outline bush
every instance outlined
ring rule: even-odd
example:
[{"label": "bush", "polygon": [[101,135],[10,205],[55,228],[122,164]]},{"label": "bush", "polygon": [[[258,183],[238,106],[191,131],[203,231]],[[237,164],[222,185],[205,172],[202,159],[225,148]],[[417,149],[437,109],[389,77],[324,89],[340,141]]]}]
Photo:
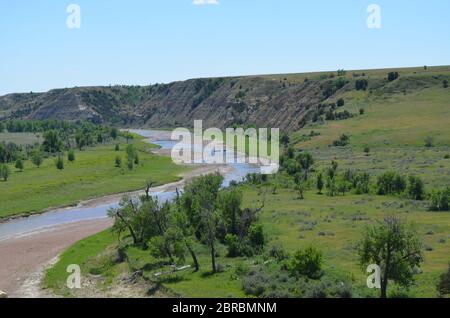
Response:
[{"label": "bush", "polygon": [[228,257],[236,257],[241,256],[241,244],[240,240],[238,236],[233,234],[227,234],[225,237],[225,245],[227,246],[228,252]]},{"label": "bush", "polygon": [[424,198],[425,191],[424,190],[424,183],[419,177],[411,176],[408,178],[408,185],[406,190],[408,197],[414,200],[423,200]]},{"label": "bush", "polygon": [[337,107],[341,107],[345,105],[345,102],[343,98],[341,98],[337,100],[336,105]]},{"label": "bush", "polygon": [[64,161],[62,157],[60,156],[58,156],[55,161],[55,165],[58,170],[63,170],[64,168]]},{"label": "bush", "polygon": [[369,193],[370,179],[370,175],[367,173],[363,173],[365,172],[357,174],[354,178],[355,188],[356,195],[357,194],[365,194]]},{"label": "bush", "polygon": [[450,159],[450,154],[446,154],[444,157],[444,159]]},{"label": "bush", "polygon": [[7,164],[1,164],[0,167],[0,178],[4,180],[6,182],[8,179],[10,175],[10,170]]},{"label": "bush", "polygon": [[440,190],[436,190],[432,192],[430,200],[431,201],[430,206],[430,210],[433,211],[449,211],[450,199],[450,187],[445,188],[447,189]]},{"label": "bush", "polygon": [[426,138],[425,143],[425,147],[429,148],[433,147],[434,143],[433,137],[430,136]]},{"label": "bush", "polygon": [[359,110],[359,114],[362,115],[364,115],[365,111],[363,108],[360,108]]},{"label": "bush", "polygon": [[377,193],[380,195],[401,194],[405,190],[406,186],[406,182],[405,178],[396,172],[392,171],[387,171],[378,177],[377,182]]},{"label": "bush", "polygon": [[120,168],[122,165],[122,160],[120,156],[116,156],[115,161],[115,167]]},{"label": "bush", "polygon": [[443,82],[443,86],[444,88],[448,88],[448,80],[444,80]]},{"label": "bush", "polygon": [[392,81],[396,80],[399,76],[399,73],[397,72],[389,72],[388,75],[388,81],[392,82]]},{"label": "bush", "polygon": [[23,160],[19,158],[19,159],[16,160],[15,164],[15,168],[21,171],[23,171],[24,167],[24,165]]},{"label": "bush", "polygon": [[261,252],[265,246],[266,240],[262,225],[258,224],[250,227],[248,235],[249,243],[256,253]]},{"label": "bush", "polygon": [[39,168],[43,161],[43,156],[41,152],[34,152],[31,158],[32,163],[38,167]]},{"label": "bush", "polygon": [[365,79],[359,79],[361,80],[356,80],[355,85],[356,90],[363,90],[365,91],[367,89],[368,85],[368,81]]},{"label": "bush", "polygon": [[350,143],[350,139],[348,135],[344,134],[342,135],[341,135],[339,140],[335,140],[332,145],[336,147],[342,147],[346,146]]},{"label": "bush", "polygon": [[257,297],[262,296],[266,290],[269,282],[268,278],[263,271],[257,271],[251,273],[243,279],[243,286],[244,292],[248,295],[256,296]]},{"label": "bush", "polygon": [[120,151],[120,147],[119,144],[116,144],[115,147],[115,151],[117,151],[115,152]]},{"label": "bush", "polygon": [[75,160],[75,154],[73,149],[70,149],[68,152],[68,161],[70,162],[74,162]]},{"label": "bush", "polygon": [[317,249],[313,247],[309,247],[302,250],[297,250],[293,255],[289,261],[288,267],[291,275],[298,277],[303,275],[309,278],[316,279],[321,276],[322,257],[322,253]]},{"label": "bush", "polygon": [[440,278],[439,282],[437,286],[438,291],[440,296],[443,297],[449,295],[450,295],[450,264],[447,271],[447,272],[441,275]]}]

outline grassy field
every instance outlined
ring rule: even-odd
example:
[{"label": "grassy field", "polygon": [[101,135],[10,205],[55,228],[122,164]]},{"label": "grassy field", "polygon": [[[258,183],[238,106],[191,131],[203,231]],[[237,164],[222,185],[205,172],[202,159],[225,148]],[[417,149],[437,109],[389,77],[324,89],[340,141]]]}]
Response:
[{"label": "grassy field", "polygon": [[[23,172],[17,171],[12,163],[10,167],[11,175],[7,182],[0,181],[0,218],[23,214],[30,214],[42,211],[51,207],[57,207],[71,205],[83,200],[104,195],[129,191],[143,188],[147,179],[152,178],[158,185],[180,180],[179,176],[186,168],[173,164],[170,158],[152,155],[148,151],[152,146],[136,138],[134,143],[139,152],[140,164],[131,171],[126,168],[126,143],[120,144],[120,152],[115,152],[113,144],[99,146],[82,151],[75,151],[76,161],[72,163],[65,160],[64,170],[58,171],[55,166],[54,158],[47,158],[39,169],[29,161],[25,161],[25,168]],[[115,168],[115,158],[119,154],[122,158],[122,168]]]},{"label": "grassy field", "polygon": [[[260,220],[270,240],[268,246],[280,244],[290,252],[313,245],[321,249],[324,254],[326,272],[338,272],[351,278],[355,295],[362,297],[377,296],[376,292],[370,290],[365,287],[367,277],[357,260],[356,244],[362,237],[367,226],[376,222],[388,214],[396,214],[416,227],[425,247],[425,260],[422,266],[422,273],[416,276],[416,283],[408,292],[409,297],[436,297],[436,286],[439,276],[447,269],[450,252],[450,214],[429,212],[424,205],[414,201],[406,201],[397,198],[367,195],[361,196],[351,195],[335,197],[329,197],[311,192],[307,192],[305,200],[298,200],[298,194],[292,191],[279,189],[278,194],[267,193],[266,206],[261,215]],[[117,243],[117,238],[107,231],[77,243],[64,253],[59,263],[47,272],[46,285],[62,295],[71,295],[69,290],[64,285],[67,275],[65,269],[68,264],[80,264],[83,273],[100,274],[104,277],[102,284],[112,285],[120,273],[143,270],[145,279],[154,280],[154,274],[158,272],[170,271],[169,267],[161,266],[160,261],[151,257],[149,252],[131,246],[127,251],[128,263],[111,264],[111,257],[105,257],[105,250],[113,250]],[[189,270],[175,274],[166,275],[160,282],[173,294],[185,297],[243,297],[242,281],[237,272],[243,266],[250,268],[265,261],[260,257],[254,258],[226,258],[226,248],[220,246],[218,261],[223,271],[215,275],[210,275],[210,260],[208,251],[201,245],[197,246],[201,268],[197,274]],[[261,198],[254,189],[247,186],[244,190],[245,205],[252,206]]]},{"label": "grassy field", "polygon": [[2,132],[4,133],[0,133],[0,143],[4,142],[9,143],[7,142],[12,142],[18,145],[31,145],[35,143],[40,143],[42,142],[42,138],[41,134],[27,133],[10,133]]}]

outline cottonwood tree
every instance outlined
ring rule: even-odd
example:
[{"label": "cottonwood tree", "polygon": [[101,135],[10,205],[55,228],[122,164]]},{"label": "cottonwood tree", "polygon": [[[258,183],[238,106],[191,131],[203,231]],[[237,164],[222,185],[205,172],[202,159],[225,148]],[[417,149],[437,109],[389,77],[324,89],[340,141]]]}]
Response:
[{"label": "cottonwood tree", "polygon": [[359,258],[361,265],[366,266],[370,264],[376,264],[381,268],[380,279],[381,286],[380,295],[381,298],[386,298],[389,279],[402,286],[407,287],[411,285],[414,279],[414,274],[416,269],[423,260],[422,245],[415,231],[398,218],[390,215],[377,225],[368,228],[359,247]]},{"label": "cottonwood tree", "polygon": [[181,205],[185,212],[191,225],[194,226],[196,238],[205,243],[210,248],[212,271],[214,274],[217,270],[216,261],[216,246],[217,224],[219,217],[217,207],[217,201],[220,188],[223,181],[223,177],[217,173],[194,178],[191,184],[187,185],[181,199]]},{"label": "cottonwood tree", "polygon": [[31,158],[32,163],[38,167],[38,169],[41,165],[43,161],[43,156],[41,152],[38,151],[34,153],[33,154]]},{"label": "cottonwood tree", "polygon": [[307,153],[301,153],[295,158],[302,169],[304,173],[304,179],[307,180],[308,180],[308,178],[309,172],[314,163],[314,160],[311,154],[306,152]]}]

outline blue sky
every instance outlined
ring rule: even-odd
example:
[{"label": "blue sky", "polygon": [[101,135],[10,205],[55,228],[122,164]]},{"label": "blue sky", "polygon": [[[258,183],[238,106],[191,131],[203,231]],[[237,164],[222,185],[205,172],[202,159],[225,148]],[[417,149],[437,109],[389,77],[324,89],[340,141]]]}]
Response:
[{"label": "blue sky", "polygon": [[[326,70],[413,66],[450,64],[450,1],[438,0],[340,0],[218,0],[218,5],[194,5],[192,0],[38,0],[0,0],[0,95],[13,92],[45,91],[52,88],[95,85],[124,84],[146,85],[198,77],[301,72]],[[79,4],[81,11],[81,29],[69,29],[66,24],[68,4]],[[365,23],[368,17],[367,8],[372,3],[380,5],[382,29],[369,29]]]}]

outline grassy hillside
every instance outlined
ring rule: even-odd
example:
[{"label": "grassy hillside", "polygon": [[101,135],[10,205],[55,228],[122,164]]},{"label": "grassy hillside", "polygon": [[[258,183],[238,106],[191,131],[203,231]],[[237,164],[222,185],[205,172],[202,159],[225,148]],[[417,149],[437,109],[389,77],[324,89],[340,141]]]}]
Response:
[{"label": "grassy hillside", "polygon": [[[140,159],[140,164],[131,171],[126,168],[126,143],[120,144],[120,152],[115,152],[113,144],[99,146],[82,151],[75,151],[76,161],[70,164],[65,157],[64,170],[60,171],[56,169],[54,158],[45,159],[41,167],[37,168],[31,161],[25,161],[25,169],[21,172],[14,168],[14,164],[10,164],[11,176],[7,182],[0,181],[0,218],[21,214],[30,214],[42,211],[51,207],[57,207],[71,205],[83,200],[104,195],[142,189],[147,179],[151,178],[158,184],[162,184],[176,181],[181,178],[177,175],[186,169],[172,163],[170,158],[153,155],[147,152],[152,146],[139,140],[133,142],[139,151]],[[115,168],[115,159],[118,155],[122,157],[122,168]]]},{"label": "grassy hillside", "polygon": [[[450,79],[450,66],[395,69],[389,70],[365,70],[341,72],[329,72],[213,78],[195,79],[165,84],[146,86],[79,87],[54,90],[44,93],[11,94],[0,97],[0,118],[46,119],[50,118],[70,120],[88,120],[113,124],[119,126],[154,127],[192,127],[194,119],[203,119],[205,127],[216,127],[223,128],[235,125],[255,125],[261,127],[277,127],[287,132],[296,131],[305,125],[318,105],[331,102],[343,93],[354,91],[356,81],[363,79],[368,80],[368,92],[384,95],[390,92],[403,93],[404,89],[401,83],[406,80],[415,84],[407,86],[413,89],[441,86],[443,79]],[[398,72],[401,78],[393,84],[387,80],[387,72]]]},{"label": "grassy hillside", "polygon": [[[312,176],[330,165],[332,159],[339,164],[338,173],[342,174],[348,169],[370,173],[372,189],[378,175],[389,170],[395,170],[404,176],[417,175],[424,181],[426,195],[435,189],[450,185],[450,90],[442,84],[450,75],[450,67],[421,68],[362,71],[352,71],[340,76],[346,84],[307,110],[303,127],[290,135],[291,144],[298,151],[305,150],[311,153],[315,160]],[[274,192],[271,185],[267,190],[266,204],[259,218],[269,239],[265,253],[255,257],[228,258],[224,246],[219,246],[218,261],[223,270],[212,276],[210,272],[208,251],[201,243],[196,246],[201,266],[200,272],[194,273],[190,270],[167,275],[158,281],[167,294],[187,297],[244,297],[244,273],[257,268],[264,268],[278,275],[279,268],[268,255],[271,246],[280,244],[289,252],[312,245],[320,248],[324,255],[324,270],[326,275],[351,282],[353,297],[377,297],[379,293],[366,287],[367,273],[359,266],[356,248],[368,226],[380,221],[387,215],[395,215],[414,226],[423,244],[424,261],[413,285],[408,291],[391,284],[389,295],[406,295],[410,297],[437,297],[436,285],[440,275],[447,270],[450,259],[450,214],[446,212],[431,212],[427,201],[413,201],[402,196],[379,196],[372,190],[370,194],[357,195],[352,193],[332,197],[317,194],[312,183],[302,201],[291,186],[284,186],[283,176],[280,182],[276,176],[271,182],[279,186]],[[151,257],[149,252],[135,247],[127,247],[127,262],[111,263],[117,243],[112,237],[109,242],[102,241],[105,248],[82,258],[84,272],[100,274],[99,285],[113,288],[122,274],[141,271],[150,288],[154,287],[155,273],[169,271],[170,267]],[[308,74],[266,75],[262,79],[284,83],[287,87],[313,81],[323,86],[332,85],[339,77],[325,73]],[[81,290],[79,294],[72,294],[64,286],[64,266],[82,252],[78,244],[67,251],[62,262],[57,264],[48,274],[52,282],[47,286],[53,286],[58,293],[74,296],[83,296]],[[261,199],[261,190],[254,186],[243,185],[245,206],[256,206]],[[327,120],[325,114],[330,111],[339,113],[346,111],[353,116],[343,120]],[[350,137],[347,146],[332,146],[334,142],[344,134]],[[362,79],[367,80],[367,90],[355,90],[355,82]],[[399,72],[399,78],[388,82],[388,72]],[[334,106],[339,99],[343,99],[344,106]],[[101,233],[100,238],[110,234]],[[97,240],[96,235],[88,241]],[[281,284],[289,284],[288,279]]]}]

